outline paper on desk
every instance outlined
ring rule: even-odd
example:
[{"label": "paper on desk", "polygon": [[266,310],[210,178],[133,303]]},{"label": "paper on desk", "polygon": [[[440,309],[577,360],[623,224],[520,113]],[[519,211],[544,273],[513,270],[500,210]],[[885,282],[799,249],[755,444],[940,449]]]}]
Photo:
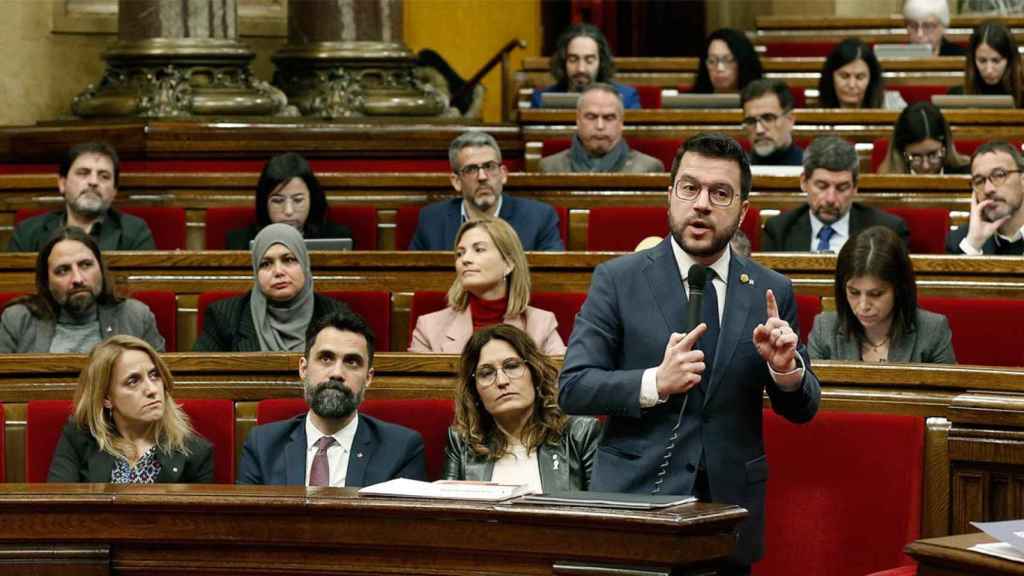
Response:
[{"label": "paper on desk", "polygon": [[[971,524],[994,538],[1000,542],[1010,546],[1012,551],[1018,556],[1016,557],[1000,556],[1013,560],[1024,562],[1024,520],[1010,520],[1012,521],[992,522],[972,522]],[[997,549],[1004,552],[1004,548],[1001,547]]]},{"label": "paper on desk", "polygon": [[1017,562],[1024,563],[1024,554],[1009,544],[1002,542],[987,543],[977,544],[968,548],[969,550],[1013,561]]},{"label": "paper on desk", "polygon": [[460,499],[490,501],[500,501],[525,494],[530,492],[528,485],[522,484],[507,484],[494,482],[452,481],[441,480],[433,482],[426,482],[400,478],[376,484],[359,490],[360,495],[447,499]]}]

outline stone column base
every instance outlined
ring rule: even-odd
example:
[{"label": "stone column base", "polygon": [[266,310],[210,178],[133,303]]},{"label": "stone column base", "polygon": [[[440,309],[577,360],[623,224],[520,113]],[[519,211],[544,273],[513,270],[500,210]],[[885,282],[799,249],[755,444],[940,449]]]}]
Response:
[{"label": "stone column base", "polygon": [[411,52],[399,43],[371,42],[321,42],[281,48],[273,57],[276,68],[273,84],[281,89],[304,116],[315,116],[327,119],[366,116],[436,116],[445,114],[448,108],[447,99],[431,85],[420,81],[413,74],[415,61]]},{"label": "stone column base", "polygon": [[133,42],[119,42],[103,54],[108,67],[99,83],[91,85],[72,100],[72,112],[79,117],[178,117],[224,115],[265,115],[288,114],[287,98],[281,91],[253,76],[248,65],[255,55],[240,43],[232,40],[156,38]]}]

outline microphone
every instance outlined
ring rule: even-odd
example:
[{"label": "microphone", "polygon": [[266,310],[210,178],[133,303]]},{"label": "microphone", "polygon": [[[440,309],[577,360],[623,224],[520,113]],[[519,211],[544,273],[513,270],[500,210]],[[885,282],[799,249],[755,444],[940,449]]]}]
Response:
[{"label": "microphone", "polygon": [[708,270],[699,264],[695,264],[690,267],[688,274],[687,282],[689,290],[686,324],[688,331],[692,330],[700,323],[702,319],[704,292]]},{"label": "microphone", "polygon": [[[708,273],[708,269],[698,264],[693,264],[689,270],[687,280],[689,291],[686,324],[686,330],[691,331],[701,322],[703,309],[704,291]],[[689,396],[687,392],[683,397],[676,422],[665,445],[662,461],[656,474],[653,488],[650,494],[655,495],[659,494],[669,474],[673,451],[676,443],[679,438],[679,432]]]}]

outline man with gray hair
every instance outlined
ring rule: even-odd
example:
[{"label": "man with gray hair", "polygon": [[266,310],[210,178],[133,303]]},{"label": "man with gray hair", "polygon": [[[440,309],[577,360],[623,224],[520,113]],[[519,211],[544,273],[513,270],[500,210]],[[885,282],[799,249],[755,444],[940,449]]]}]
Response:
[{"label": "man with gray hair", "polygon": [[945,29],[949,26],[950,20],[949,8],[946,0],[906,0],[903,9],[904,19],[910,42],[914,44],[926,44],[930,46],[934,56],[965,56],[967,51],[964,47],[948,41],[944,36]]},{"label": "man with gray hair", "polygon": [[577,131],[572,138],[570,148],[544,158],[540,161],[540,171],[545,173],[560,172],[587,173],[658,173],[665,172],[664,164],[658,159],[630,148],[622,136],[624,109],[621,96],[614,86],[603,83],[594,83],[584,89],[577,103],[576,122]]},{"label": "man with gray hair", "polygon": [[426,250],[449,251],[453,249],[457,232],[464,222],[485,218],[500,218],[508,222],[516,231],[525,251],[564,251],[564,246],[559,233],[559,220],[555,211],[550,205],[530,199],[517,198],[501,194],[507,179],[507,169],[502,165],[500,148],[492,136],[482,131],[468,131],[454,139],[449,148],[449,159],[452,171],[449,177],[455,191],[460,193],[462,197],[439,201],[420,210],[417,228],[409,247],[410,250]]},{"label": "man with gray hair", "polygon": [[768,252],[776,251],[797,252],[813,251],[838,253],[844,243],[859,231],[875,225],[884,225],[894,230],[908,244],[910,232],[904,221],[898,217],[855,202],[859,172],[859,159],[852,144],[836,136],[824,136],[815,139],[805,152],[800,184],[808,199],[807,204],[768,220],[765,225],[765,235],[762,250]]},{"label": "man with gray hair", "polygon": [[1020,210],[1024,202],[1024,179],[1021,175],[1024,168],[1024,162],[1017,147],[1005,141],[992,141],[984,144],[975,151],[971,163],[971,180],[972,192],[969,224],[950,230],[946,240],[946,251],[951,254],[984,255],[1024,255],[1024,210]]}]

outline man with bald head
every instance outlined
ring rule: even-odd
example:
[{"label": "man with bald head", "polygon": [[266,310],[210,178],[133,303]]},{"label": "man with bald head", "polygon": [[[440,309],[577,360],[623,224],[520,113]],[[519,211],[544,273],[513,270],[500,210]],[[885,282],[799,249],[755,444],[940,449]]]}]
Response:
[{"label": "man with bald head", "polygon": [[576,124],[577,130],[572,139],[570,148],[542,159],[540,165],[541,172],[564,172],[631,173],[666,172],[663,163],[658,159],[631,149],[622,137],[624,108],[621,96],[613,86],[596,82],[587,87],[582,93],[577,105]]}]

